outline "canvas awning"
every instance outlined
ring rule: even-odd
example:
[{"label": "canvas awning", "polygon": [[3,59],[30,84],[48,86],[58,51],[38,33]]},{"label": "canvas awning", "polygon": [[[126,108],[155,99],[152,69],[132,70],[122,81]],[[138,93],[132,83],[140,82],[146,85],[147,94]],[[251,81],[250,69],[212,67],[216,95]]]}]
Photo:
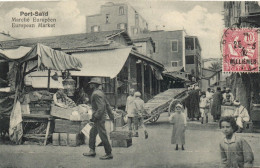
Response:
[{"label": "canvas awning", "polygon": [[130,47],[128,48],[124,48],[111,50],[101,51],[90,52],[78,53],[74,53],[73,56],[79,59],[82,63],[82,67],[80,71],[70,71],[72,76],[93,76],[108,77],[112,78],[116,77],[123,67],[129,55],[132,48]]},{"label": "canvas awning", "polygon": [[0,48],[0,59],[21,63],[38,58],[38,69],[41,70],[49,69],[52,70],[68,70],[73,69],[78,70],[82,66],[80,61],[76,58],[61,51],[53,50],[52,48],[45,46],[41,44],[36,44],[33,48],[29,47],[24,47],[22,46],[16,49],[12,49],[2,50]]}]

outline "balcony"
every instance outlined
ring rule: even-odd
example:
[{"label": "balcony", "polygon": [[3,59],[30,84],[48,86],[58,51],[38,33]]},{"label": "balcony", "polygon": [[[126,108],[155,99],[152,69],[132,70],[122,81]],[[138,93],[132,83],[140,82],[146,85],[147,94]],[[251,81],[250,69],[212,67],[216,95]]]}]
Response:
[{"label": "balcony", "polygon": [[185,51],[185,55],[200,55],[201,51],[199,49],[191,50],[186,49]]}]

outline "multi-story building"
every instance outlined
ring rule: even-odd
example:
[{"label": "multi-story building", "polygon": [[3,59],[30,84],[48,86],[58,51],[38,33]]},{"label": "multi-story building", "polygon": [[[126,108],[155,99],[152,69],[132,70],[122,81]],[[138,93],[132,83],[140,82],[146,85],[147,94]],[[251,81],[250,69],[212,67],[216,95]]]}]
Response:
[{"label": "multi-story building", "polygon": [[[201,49],[198,38],[195,36],[188,36],[184,30],[168,31],[148,31],[148,24],[145,20],[134,8],[129,5],[124,3],[120,3],[116,4],[110,2],[101,6],[101,10],[100,14],[89,16],[87,16],[87,23],[86,29],[87,33],[93,32],[104,31],[108,31],[120,29],[126,29],[129,35],[133,41],[136,46],[138,51],[147,56],[163,64],[168,72],[178,71],[182,70],[192,75],[196,78],[200,78],[201,70]],[[185,73],[183,73],[183,74],[185,78]]]},{"label": "multi-story building", "polygon": [[93,32],[106,31],[110,31],[120,29],[125,29],[130,36],[138,34],[140,34],[147,31],[148,29],[148,24],[144,18],[131,6],[127,4],[123,3],[119,3],[115,4],[111,2],[109,2],[102,5],[101,6],[101,10],[99,14],[88,16],[86,18],[86,32],[88,33]]},{"label": "multi-story building", "polygon": [[[181,70],[190,74],[196,78],[201,78],[201,67],[202,69],[201,60],[201,49],[199,41],[196,36],[187,36],[184,30],[177,30],[175,31],[152,31],[141,35],[133,36],[134,42],[137,40],[137,37],[140,39],[144,39],[144,37],[151,37],[154,43],[155,48],[153,54],[151,54],[152,58],[157,61],[163,64],[167,71],[170,72],[177,71],[181,71]],[[185,73],[183,73],[183,74],[185,78]]]},{"label": "multi-story building", "polygon": [[230,2],[226,1],[228,2],[224,2],[224,17],[225,25],[226,27],[237,26],[242,27],[246,27],[251,26],[249,27],[255,26],[253,27],[258,27],[260,26],[259,22],[260,18],[260,7],[257,1],[234,1]]},{"label": "multi-story building", "polygon": [[[260,115],[259,111],[257,107],[259,106],[260,102],[260,91],[259,93],[260,87],[260,73],[243,73],[241,74],[232,74],[229,79],[229,82],[233,93],[236,99],[240,101],[242,105],[246,107],[249,112],[250,119],[253,123],[254,130],[258,132],[260,129],[259,124],[260,126]],[[242,28],[258,28],[258,56],[260,53],[260,30],[259,32],[260,24],[260,10],[259,1],[236,1],[232,2],[224,2],[224,15],[225,27]]]}]

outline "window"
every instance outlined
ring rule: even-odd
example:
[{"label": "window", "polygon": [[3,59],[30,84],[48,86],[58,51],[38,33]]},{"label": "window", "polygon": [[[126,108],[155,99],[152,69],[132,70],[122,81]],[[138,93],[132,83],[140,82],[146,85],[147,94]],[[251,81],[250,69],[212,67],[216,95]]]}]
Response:
[{"label": "window", "polygon": [[119,8],[119,15],[124,15],[124,8],[125,7],[121,6]]},{"label": "window", "polygon": [[192,55],[190,56],[186,56],[186,64],[194,64],[194,56]]},{"label": "window", "polygon": [[178,41],[176,40],[172,40],[171,43],[171,51],[174,52],[178,52]]},{"label": "window", "polygon": [[91,32],[99,32],[100,30],[100,26],[95,25],[91,27]]},{"label": "window", "polygon": [[171,66],[173,67],[177,67],[178,65],[178,61],[171,61]]},{"label": "window", "polygon": [[121,23],[117,24],[117,29],[122,29],[120,30],[126,29],[126,24],[124,23]]},{"label": "window", "polygon": [[106,24],[110,23],[109,22],[109,16],[111,15],[107,14],[106,15]]}]

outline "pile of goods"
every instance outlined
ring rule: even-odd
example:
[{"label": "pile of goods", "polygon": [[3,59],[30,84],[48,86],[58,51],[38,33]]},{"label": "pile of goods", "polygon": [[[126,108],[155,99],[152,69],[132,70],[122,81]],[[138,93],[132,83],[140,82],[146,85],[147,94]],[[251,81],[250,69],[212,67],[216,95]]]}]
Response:
[{"label": "pile of goods", "polygon": [[52,137],[52,141],[53,145],[58,146],[76,146],[80,145],[84,143],[84,136],[80,133],[83,128],[87,123],[87,121],[73,121],[61,119],[55,119],[55,127],[54,132]]},{"label": "pile of goods", "polygon": [[110,138],[112,141],[112,147],[128,147],[132,145],[132,137],[130,132],[126,131],[114,131],[110,133]]}]

